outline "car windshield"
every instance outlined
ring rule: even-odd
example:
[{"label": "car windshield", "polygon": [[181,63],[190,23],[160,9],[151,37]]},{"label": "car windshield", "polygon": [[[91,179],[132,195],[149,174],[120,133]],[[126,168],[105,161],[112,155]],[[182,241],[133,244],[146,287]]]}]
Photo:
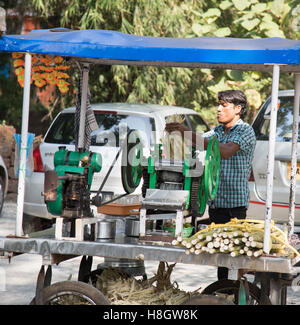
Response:
[{"label": "car windshield", "polygon": [[[98,146],[118,146],[129,130],[136,129],[140,131],[143,139],[147,144],[149,146],[155,142],[152,130],[155,131],[155,124],[153,118],[131,114],[122,114],[121,113],[96,110],[94,112],[99,128],[91,133],[91,145]],[[63,144],[75,144],[74,135],[74,113],[61,113],[55,121],[49,131],[45,139],[45,142]]]},{"label": "car windshield", "polygon": [[[277,113],[277,120],[276,141],[281,142],[292,142],[293,117],[294,96],[283,96],[279,98],[279,107]],[[260,111],[253,125],[257,140],[269,140],[270,120],[270,109],[271,101],[270,99]],[[299,125],[298,138],[298,142],[300,138],[299,131],[300,133],[300,127]]]}]

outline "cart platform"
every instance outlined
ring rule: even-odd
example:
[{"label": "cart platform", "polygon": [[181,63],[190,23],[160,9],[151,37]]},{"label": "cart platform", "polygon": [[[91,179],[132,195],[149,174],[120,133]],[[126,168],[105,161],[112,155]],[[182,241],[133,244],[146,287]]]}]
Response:
[{"label": "cart platform", "polygon": [[121,258],[164,261],[169,262],[227,267],[231,269],[245,269],[249,271],[262,272],[270,272],[296,274],[300,272],[300,267],[294,266],[300,259],[297,257],[293,259],[286,257],[265,256],[255,257],[242,256],[232,257],[228,254],[220,253],[211,254],[204,252],[198,255],[191,254],[186,255],[184,248],[173,246],[164,242],[141,242],[138,238],[128,237],[121,234],[114,239],[92,241],[59,240],[49,237],[30,238],[10,237],[6,237],[0,236],[0,251],[10,252],[18,254],[22,253],[35,254],[40,254],[43,258],[43,264],[47,265],[59,263],[56,258],[57,255],[67,256],[59,261],[77,256],[85,255],[91,256]]}]

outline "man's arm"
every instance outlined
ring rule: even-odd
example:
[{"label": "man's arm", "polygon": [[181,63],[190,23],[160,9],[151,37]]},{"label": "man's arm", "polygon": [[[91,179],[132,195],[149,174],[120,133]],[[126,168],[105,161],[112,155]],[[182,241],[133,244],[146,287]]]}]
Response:
[{"label": "man's arm", "polygon": [[[233,142],[228,142],[230,143],[219,143],[220,152],[221,158],[226,159],[227,159],[233,155],[238,151],[239,151],[240,147],[239,145]],[[209,140],[210,139],[204,138],[204,147],[206,151],[208,144]]]},{"label": "man's arm", "polygon": [[[180,123],[171,123],[166,125],[166,131],[171,132],[175,131],[179,131],[182,135],[183,136],[186,131],[185,137],[191,134],[191,139],[192,145],[197,145],[195,144],[203,143],[202,142],[204,138],[204,149],[206,150],[208,145],[209,139],[204,137],[201,135],[195,132],[191,132],[188,128],[184,126]],[[226,159],[227,159],[233,155],[240,149],[239,145],[233,142],[225,143],[226,144],[220,143],[219,145],[221,158]]]}]

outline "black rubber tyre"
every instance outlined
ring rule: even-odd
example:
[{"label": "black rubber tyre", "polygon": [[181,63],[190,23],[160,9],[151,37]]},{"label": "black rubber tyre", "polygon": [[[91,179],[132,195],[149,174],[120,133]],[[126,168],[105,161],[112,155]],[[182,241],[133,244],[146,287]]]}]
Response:
[{"label": "black rubber tyre", "polygon": [[[43,289],[43,305],[77,305],[81,304],[98,305],[109,305],[110,303],[100,291],[91,285],[83,282],[77,281],[65,281],[61,282],[58,282],[47,287]],[[35,297],[30,304],[35,306]],[[67,302],[68,296],[71,297]]]},{"label": "black rubber tyre", "polygon": [[[127,146],[127,150],[123,151],[122,150],[122,155],[121,178],[124,191],[128,194],[130,194],[134,192],[137,187],[138,187],[141,180],[142,174],[142,167],[140,163],[138,166],[132,166],[132,163],[135,157],[134,156],[130,156],[132,153],[132,151],[140,142],[139,138],[136,139],[136,142],[133,143],[129,142],[129,137],[130,135],[135,133],[136,130],[131,130],[131,132],[127,134],[126,142]],[[139,151],[139,155],[143,154],[142,153],[142,149],[140,146]],[[136,176],[135,174],[136,179],[134,180],[134,173],[138,174]]]},{"label": "black rubber tyre", "polygon": [[[240,285],[240,281],[236,280],[229,280],[225,279],[221,280],[215,282],[211,284],[202,291],[202,294],[207,295],[216,295],[214,296],[222,295],[226,296],[226,299],[229,299],[229,296],[233,300],[235,304],[238,304],[238,296]],[[248,283],[249,289],[249,293],[250,305],[272,305],[270,300],[267,296],[261,297],[261,290],[255,285],[249,282]]]},{"label": "black rubber tyre", "polygon": [[2,177],[0,175],[0,217],[1,215],[4,203],[4,194],[5,190],[4,181]]},{"label": "black rubber tyre", "polygon": [[235,305],[232,302],[224,298],[218,296],[212,295],[208,295],[202,294],[198,296],[195,296],[182,303],[182,305]]}]

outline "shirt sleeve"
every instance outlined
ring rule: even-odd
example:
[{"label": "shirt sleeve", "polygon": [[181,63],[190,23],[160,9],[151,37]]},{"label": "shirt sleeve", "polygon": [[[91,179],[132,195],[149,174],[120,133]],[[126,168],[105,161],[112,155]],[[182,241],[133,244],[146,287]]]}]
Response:
[{"label": "shirt sleeve", "polygon": [[202,134],[202,136],[209,139],[213,137],[214,136],[216,136],[215,128]]},{"label": "shirt sleeve", "polygon": [[255,133],[254,132],[253,128],[249,125],[243,125],[239,127],[239,128],[235,133],[230,140],[235,143],[239,145],[240,149],[240,150],[245,151],[252,150],[255,145],[256,141]]}]

